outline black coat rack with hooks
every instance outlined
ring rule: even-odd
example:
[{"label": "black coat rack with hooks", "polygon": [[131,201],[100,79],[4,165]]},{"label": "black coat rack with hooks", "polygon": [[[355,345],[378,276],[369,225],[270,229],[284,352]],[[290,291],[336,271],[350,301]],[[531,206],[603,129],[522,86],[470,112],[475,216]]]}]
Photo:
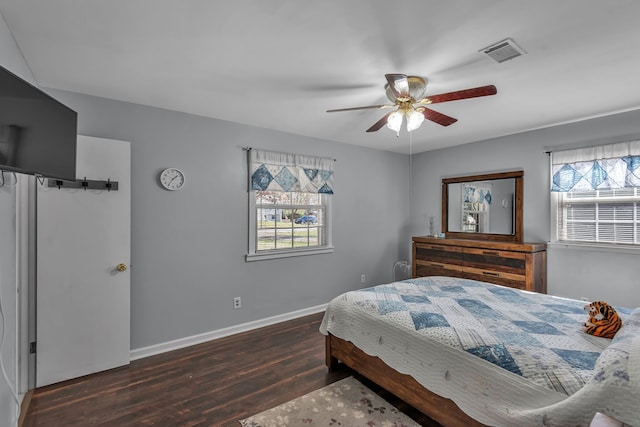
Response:
[{"label": "black coat rack with hooks", "polygon": [[58,189],[65,188],[73,189],[80,188],[85,190],[89,189],[93,190],[97,190],[118,191],[118,181],[112,181],[108,178],[106,181],[102,180],[87,180],[85,176],[84,179],[72,181],[66,181],[54,179],[48,179],[48,183],[47,186],[51,188],[56,186]]}]

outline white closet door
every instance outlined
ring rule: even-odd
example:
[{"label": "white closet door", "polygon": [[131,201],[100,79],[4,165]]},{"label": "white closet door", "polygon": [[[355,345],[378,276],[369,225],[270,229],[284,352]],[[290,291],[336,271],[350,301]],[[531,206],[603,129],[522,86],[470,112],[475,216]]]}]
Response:
[{"label": "white closet door", "polygon": [[36,379],[37,387],[128,364],[130,352],[130,142],[79,136],[77,152],[77,178],[91,180],[110,180],[119,182],[117,191],[52,188],[41,184],[37,184],[37,293],[36,322],[37,326]]}]

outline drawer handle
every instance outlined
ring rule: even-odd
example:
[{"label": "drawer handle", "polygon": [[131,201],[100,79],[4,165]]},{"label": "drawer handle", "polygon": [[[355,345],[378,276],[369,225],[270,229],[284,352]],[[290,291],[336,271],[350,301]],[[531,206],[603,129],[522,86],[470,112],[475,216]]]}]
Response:
[{"label": "drawer handle", "polygon": [[434,267],[440,268],[444,268],[444,265],[442,264],[431,263],[431,266]]},{"label": "drawer handle", "polygon": [[500,277],[500,274],[495,272],[493,272],[483,271],[482,274],[484,275],[496,277]]},{"label": "drawer handle", "polygon": [[431,246],[431,249],[436,250],[445,250],[445,248],[440,246]]},{"label": "drawer handle", "polygon": [[483,251],[483,254],[486,255],[498,256],[499,254],[499,252],[493,251]]}]

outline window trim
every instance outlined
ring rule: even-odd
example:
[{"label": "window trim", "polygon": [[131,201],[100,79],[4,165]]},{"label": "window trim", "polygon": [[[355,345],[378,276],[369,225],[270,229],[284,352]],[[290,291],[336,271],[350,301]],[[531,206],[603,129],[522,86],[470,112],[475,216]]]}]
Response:
[{"label": "window trim", "polygon": [[325,211],[324,215],[325,219],[325,244],[320,246],[299,248],[300,249],[278,249],[272,250],[256,251],[257,227],[257,211],[255,190],[248,191],[249,197],[249,216],[248,221],[249,227],[249,233],[248,252],[245,257],[246,262],[274,259],[279,259],[292,257],[314,255],[328,253],[332,253],[334,249],[332,238],[332,197],[329,195],[323,195],[325,202],[324,207]]},{"label": "window trim", "polygon": [[579,250],[603,253],[601,252],[618,253],[640,255],[640,247],[635,247],[635,246],[611,243],[612,244],[598,243],[583,243],[559,241],[549,241],[547,245],[550,248],[565,250],[563,249]]}]

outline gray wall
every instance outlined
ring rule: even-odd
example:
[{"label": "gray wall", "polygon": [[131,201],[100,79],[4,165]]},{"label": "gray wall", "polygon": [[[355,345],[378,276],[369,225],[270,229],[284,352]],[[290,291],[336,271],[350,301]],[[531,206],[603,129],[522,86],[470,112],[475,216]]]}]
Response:
[{"label": "gray wall", "polygon": [[[406,241],[399,239],[408,224],[408,156],[362,148],[236,124],[228,122],[72,93],[49,90],[54,97],[78,112],[79,134],[132,141],[132,319],[131,348],[136,349],[323,304],[341,293],[361,286],[360,276],[365,273],[368,284],[391,281],[393,262],[408,255]],[[248,204],[246,152],[241,149],[246,146],[335,158],[335,193],[332,204],[334,253],[245,263],[248,244]],[[186,173],[186,188],[175,193],[161,189],[157,181],[158,172],[169,166],[178,167]],[[233,310],[232,298],[242,296],[242,309]]]},{"label": "gray wall", "polygon": [[[16,309],[16,290],[17,286],[16,269],[16,193],[15,188],[5,187],[0,188],[0,294],[5,320],[4,328],[5,332],[4,344],[1,356],[13,388],[17,388],[16,355],[17,347],[16,328],[18,323]],[[5,23],[4,19],[0,14],[0,65],[33,84],[33,78]],[[15,423],[17,415],[17,408],[9,387],[0,375],[0,427],[10,426]],[[13,178],[8,177],[13,183]]]},{"label": "gray wall", "polygon": [[[413,160],[411,230],[415,234],[424,234],[426,229],[424,218],[431,215],[440,219],[440,179],[448,177],[517,170],[524,170],[524,240],[548,242],[550,238],[549,161],[546,151],[561,147],[565,148],[623,141],[640,138],[640,110],[551,128],[543,129],[415,155]],[[640,280],[640,254],[618,253],[553,247],[548,250],[548,292],[559,296],[605,300],[613,304],[631,307],[640,306]],[[436,228],[440,229],[439,221]]]}]

